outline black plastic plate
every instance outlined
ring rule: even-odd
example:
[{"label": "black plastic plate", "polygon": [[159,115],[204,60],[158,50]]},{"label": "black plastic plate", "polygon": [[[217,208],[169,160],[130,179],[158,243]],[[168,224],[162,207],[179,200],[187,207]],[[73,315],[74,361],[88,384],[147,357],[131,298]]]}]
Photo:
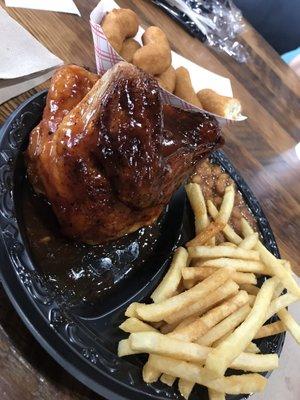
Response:
[{"label": "black plastic plate", "polygon": [[[120,275],[117,283],[107,288],[98,300],[82,302],[74,301],[62,292],[56,290],[45,277],[42,266],[33,257],[26,231],[26,216],[22,215],[23,186],[26,172],[20,158],[28,140],[28,136],[33,127],[40,121],[45,103],[46,92],[41,92],[25,102],[8,118],[1,131],[0,154],[0,192],[1,250],[0,254],[1,278],[4,288],[15,308],[28,328],[50,355],[75,377],[94,391],[108,399],[182,399],[176,389],[165,386],[159,382],[147,385],[142,381],[141,368],[146,359],[144,356],[133,356],[121,359],[117,358],[117,342],[126,336],[118,328],[128,304],[133,301],[146,301],[167,268],[172,251],[178,244],[183,243],[193,236],[192,215],[183,189],[179,190],[173,197],[161,220],[158,237],[140,266],[130,267],[130,262]],[[222,151],[216,151],[212,157],[213,162],[221,165],[230,175],[236,183],[257,220],[265,245],[278,257],[278,249],[270,226],[253,194]],[[258,342],[262,352],[281,352],[284,340],[284,333]],[[207,398],[206,390],[198,386],[192,393],[191,399]],[[137,245],[143,246],[143,237],[133,236],[132,240],[137,241]],[[113,246],[109,251],[112,253],[120,250]],[[242,399],[243,395],[229,398]]]}]

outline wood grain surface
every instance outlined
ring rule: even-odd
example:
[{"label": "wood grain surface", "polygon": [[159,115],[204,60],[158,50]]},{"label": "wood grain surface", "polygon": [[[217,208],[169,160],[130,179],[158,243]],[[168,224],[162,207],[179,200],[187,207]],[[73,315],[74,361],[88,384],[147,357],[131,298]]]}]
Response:
[{"label": "wood grain surface", "polygon": [[[226,141],[224,150],[245,179],[259,200],[271,224],[283,257],[291,259],[295,271],[300,275],[300,253],[299,248],[300,226],[300,161],[296,154],[295,147],[300,141],[300,80],[287,65],[283,63],[277,53],[249,26],[240,39],[249,50],[252,59],[246,64],[240,64],[223,54],[215,52],[193,38],[161,11],[146,0],[118,0],[119,5],[131,8],[138,13],[143,27],[154,24],[163,28],[170,40],[174,50],[202,66],[231,79],[235,96],[241,100],[247,120],[243,122],[229,125],[223,130]],[[52,360],[48,355],[36,342],[17,316],[1,288],[0,291],[0,400],[38,400],[101,399],[77,382]],[[52,12],[11,8],[6,10],[51,51],[67,63],[75,63],[95,70],[95,65],[92,40],[88,16],[98,0],[75,0],[83,17]],[[43,88],[47,87],[47,83],[15,98],[0,106],[0,125],[21,102]],[[0,0],[0,5],[4,6],[4,0]]]}]

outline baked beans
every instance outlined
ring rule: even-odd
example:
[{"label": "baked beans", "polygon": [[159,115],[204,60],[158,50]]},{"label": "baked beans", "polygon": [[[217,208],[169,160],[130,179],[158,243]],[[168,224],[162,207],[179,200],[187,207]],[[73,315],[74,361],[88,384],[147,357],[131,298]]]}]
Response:
[{"label": "baked beans", "polygon": [[[191,177],[191,180],[196,183],[200,184],[204,197],[206,200],[210,199],[218,208],[220,207],[225,190],[226,187],[233,183],[233,181],[227,173],[218,165],[213,164],[208,159],[198,166],[196,174]],[[255,219],[244,200],[241,193],[238,190],[236,193],[234,206],[229,223],[240,236],[241,234],[241,217],[244,217],[250,224],[257,232],[257,225]],[[225,240],[221,234],[216,241]]]}]

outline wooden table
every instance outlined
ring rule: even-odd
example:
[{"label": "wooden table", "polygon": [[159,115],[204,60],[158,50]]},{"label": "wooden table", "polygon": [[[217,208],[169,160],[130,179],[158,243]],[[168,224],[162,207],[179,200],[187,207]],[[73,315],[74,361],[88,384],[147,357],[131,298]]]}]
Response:
[{"label": "wooden table", "polygon": [[[247,121],[231,125],[224,129],[226,140],[225,151],[242,174],[258,198],[270,221],[283,256],[292,259],[295,271],[300,275],[300,256],[299,247],[300,225],[300,159],[296,157],[295,146],[300,140],[300,81],[290,68],[282,62],[278,55],[249,25],[241,40],[248,47],[252,60],[247,64],[239,64],[222,54],[214,52],[190,36],[158,9],[145,0],[119,0],[120,5],[129,7],[138,12],[143,25],[155,24],[163,28],[171,41],[173,49],[202,66],[231,79],[234,92],[241,100],[244,108],[244,113],[249,117]],[[99,399],[99,397],[77,382],[52,360],[48,355],[36,342],[20,321],[2,290],[0,292],[0,400],[40,400]],[[55,54],[68,63],[75,63],[95,69],[95,65],[92,40],[89,24],[89,15],[98,0],[77,0],[76,2],[82,14],[81,18],[71,15],[23,9],[6,9],[10,14]],[[10,101],[0,107],[0,124],[21,102],[47,85],[45,84]],[[4,6],[4,0],[0,0],[0,4]]]}]

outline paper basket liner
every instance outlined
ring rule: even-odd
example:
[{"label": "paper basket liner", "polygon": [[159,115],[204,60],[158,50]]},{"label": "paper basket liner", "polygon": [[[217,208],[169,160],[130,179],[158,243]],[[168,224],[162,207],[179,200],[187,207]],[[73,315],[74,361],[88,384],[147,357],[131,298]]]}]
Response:
[{"label": "paper basket liner", "polygon": [[[96,63],[98,73],[102,74],[119,62],[124,60],[113,48],[108,41],[101,27],[101,23],[106,13],[114,9],[119,8],[118,4],[111,0],[101,0],[92,12],[90,16],[90,21],[93,38]],[[224,96],[233,97],[232,89],[230,80],[212,72],[196,64],[172,51],[172,64],[175,69],[181,66],[183,66],[189,70],[193,86],[196,92],[202,89],[211,89]],[[200,109],[170,93],[160,87],[161,96],[163,103],[172,105],[187,110],[199,111]],[[226,118],[210,113],[205,110],[201,109],[201,111],[215,116],[221,124],[231,121],[241,121],[246,119],[247,117],[241,115],[235,120]],[[141,43],[141,39],[144,29],[140,26],[138,32],[134,39]]]}]

